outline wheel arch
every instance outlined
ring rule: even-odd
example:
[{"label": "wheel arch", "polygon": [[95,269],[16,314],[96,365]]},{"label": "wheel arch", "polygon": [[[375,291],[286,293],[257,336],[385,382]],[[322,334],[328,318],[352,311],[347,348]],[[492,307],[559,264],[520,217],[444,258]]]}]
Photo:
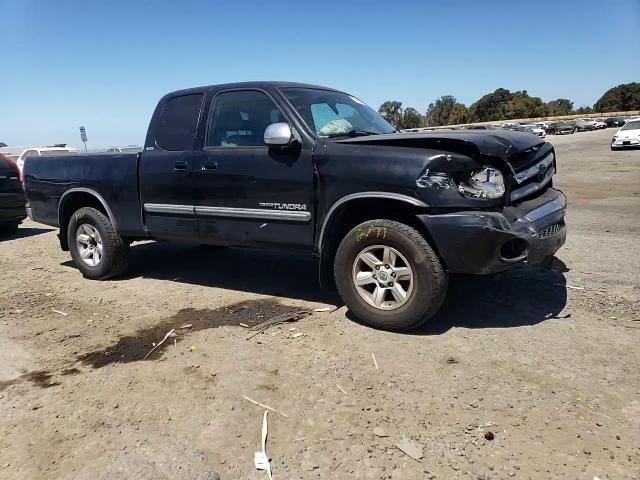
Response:
[{"label": "wheel arch", "polygon": [[323,287],[333,288],[333,260],[341,240],[355,226],[366,221],[381,218],[398,221],[416,228],[435,249],[429,234],[422,223],[417,220],[417,214],[426,212],[428,205],[421,200],[406,195],[384,192],[361,192],[343,197],[332,205],[324,218],[318,237],[316,245],[316,251],[320,257],[319,262],[320,266],[319,270],[320,282]]},{"label": "wheel arch", "polygon": [[117,226],[115,218],[107,203],[101,195],[93,189],[82,187],[77,187],[68,190],[61,196],[58,207],[58,220],[60,231],[59,237],[62,250],[68,250],[68,245],[66,231],[72,214],[79,209],[85,207],[90,207],[95,208],[107,216],[114,227],[117,231]]}]

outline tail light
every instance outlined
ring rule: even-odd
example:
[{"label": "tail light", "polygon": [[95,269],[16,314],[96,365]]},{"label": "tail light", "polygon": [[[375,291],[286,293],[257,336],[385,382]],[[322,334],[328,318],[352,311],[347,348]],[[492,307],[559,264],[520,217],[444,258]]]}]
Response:
[{"label": "tail light", "polygon": [[13,166],[22,184],[23,190],[27,189],[26,188],[23,172],[21,172],[16,162],[9,157],[1,153],[0,152],[0,157],[1,157],[7,161]]}]

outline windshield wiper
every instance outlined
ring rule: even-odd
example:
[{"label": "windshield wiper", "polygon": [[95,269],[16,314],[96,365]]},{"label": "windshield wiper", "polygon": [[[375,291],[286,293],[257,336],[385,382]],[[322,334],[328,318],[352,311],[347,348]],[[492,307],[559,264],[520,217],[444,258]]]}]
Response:
[{"label": "windshield wiper", "polygon": [[362,136],[377,135],[380,133],[376,132],[370,132],[372,131],[362,130],[353,129],[347,132],[337,133],[332,133],[326,136],[329,138],[344,136],[354,137],[358,136]]}]

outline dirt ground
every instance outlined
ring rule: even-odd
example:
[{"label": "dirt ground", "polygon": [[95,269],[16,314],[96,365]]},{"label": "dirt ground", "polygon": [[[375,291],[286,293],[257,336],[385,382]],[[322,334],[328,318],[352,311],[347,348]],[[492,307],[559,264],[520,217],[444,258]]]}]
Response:
[{"label": "dirt ground", "polygon": [[[271,406],[267,452],[272,459],[273,479],[491,479],[507,478],[640,479],[640,151],[610,152],[611,130],[548,138],[556,145],[560,170],[554,182],[568,195],[568,241],[549,269],[523,266],[496,278],[453,277],[448,299],[440,313],[422,330],[408,334],[381,332],[355,323],[336,299],[319,291],[314,260],[286,255],[239,250],[205,251],[195,246],[146,243],[132,246],[132,265],[126,278],[104,282],[85,281],[58,245],[54,229],[26,221],[16,237],[0,239],[0,479],[218,479],[266,479],[266,473],[254,470],[253,453],[259,449],[263,409],[243,397]],[[282,312],[338,306],[336,311],[316,313],[298,322],[275,327],[248,340],[250,326]],[[142,357],[173,328],[177,333],[146,359]],[[415,460],[396,446],[413,442]]]}]

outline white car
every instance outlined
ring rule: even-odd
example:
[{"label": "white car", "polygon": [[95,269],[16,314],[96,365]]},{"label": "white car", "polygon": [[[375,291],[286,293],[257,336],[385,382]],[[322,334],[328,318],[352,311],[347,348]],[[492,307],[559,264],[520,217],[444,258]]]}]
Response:
[{"label": "white car", "polygon": [[143,151],[143,147],[134,145],[127,145],[129,146],[119,147],[111,147],[107,149],[107,153],[138,153]]},{"label": "white car", "polygon": [[79,153],[77,149],[73,148],[53,146],[48,147],[44,147],[28,148],[23,151],[16,162],[21,172],[23,171],[24,165],[27,159],[31,157],[42,156],[50,156],[71,155]]},{"label": "white car", "polygon": [[617,150],[625,148],[636,148],[640,147],[640,119],[628,121],[625,125],[618,130],[614,136],[611,143],[611,150]]},{"label": "white car", "polygon": [[542,138],[546,138],[546,130],[537,125],[530,124],[528,125],[522,125],[523,127],[528,129],[533,133],[538,136]]}]

